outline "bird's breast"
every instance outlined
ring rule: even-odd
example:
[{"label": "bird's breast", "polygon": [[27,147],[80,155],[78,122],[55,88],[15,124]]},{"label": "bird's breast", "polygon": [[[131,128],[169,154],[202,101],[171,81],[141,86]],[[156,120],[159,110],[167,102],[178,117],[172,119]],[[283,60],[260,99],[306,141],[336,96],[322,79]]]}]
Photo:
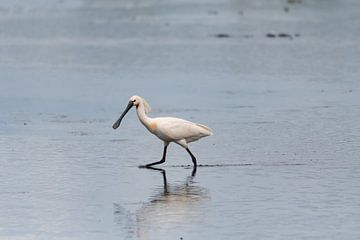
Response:
[{"label": "bird's breast", "polygon": [[153,133],[156,131],[157,127],[157,123],[155,122],[151,122],[149,125],[149,130]]}]

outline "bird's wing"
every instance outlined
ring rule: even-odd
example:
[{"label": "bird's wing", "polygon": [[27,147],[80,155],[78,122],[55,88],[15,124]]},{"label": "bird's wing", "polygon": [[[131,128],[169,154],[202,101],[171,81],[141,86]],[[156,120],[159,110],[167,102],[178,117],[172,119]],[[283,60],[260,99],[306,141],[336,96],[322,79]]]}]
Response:
[{"label": "bird's wing", "polygon": [[158,125],[158,129],[162,134],[167,136],[169,138],[174,140],[187,139],[185,140],[191,139],[195,140],[201,138],[201,137],[211,135],[207,133],[208,130],[202,125],[198,125],[189,121],[177,118],[172,118],[168,117],[170,118],[159,118],[157,119]]}]

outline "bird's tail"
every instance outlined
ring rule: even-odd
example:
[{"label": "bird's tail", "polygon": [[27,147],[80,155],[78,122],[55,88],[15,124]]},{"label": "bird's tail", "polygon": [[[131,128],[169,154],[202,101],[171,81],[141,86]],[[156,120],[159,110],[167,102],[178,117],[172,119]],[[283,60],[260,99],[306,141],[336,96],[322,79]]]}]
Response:
[{"label": "bird's tail", "polygon": [[198,126],[205,132],[203,133],[209,136],[214,134],[213,133],[212,129],[204,125],[200,124],[195,124]]}]

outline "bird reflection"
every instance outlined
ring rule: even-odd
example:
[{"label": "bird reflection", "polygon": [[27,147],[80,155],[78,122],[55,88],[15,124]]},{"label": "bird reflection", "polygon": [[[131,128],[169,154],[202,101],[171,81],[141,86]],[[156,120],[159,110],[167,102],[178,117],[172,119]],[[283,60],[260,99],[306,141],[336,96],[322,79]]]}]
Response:
[{"label": "bird reflection", "polygon": [[180,227],[195,224],[201,221],[203,216],[201,214],[205,212],[199,209],[200,204],[209,199],[209,193],[207,189],[202,187],[196,186],[193,181],[196,174],[196,166],[192,171],[191,175],[186,178],[185,182],[173,185],[169,185],[167,179],[166,172],[164,169],[151,167],[150,169],[161,173],[163,181],[163,186],[156,194],[150,197],[150,201],[144,204],[141,208],[136,211],[136,215],[137,235],[139,239],[149,239],[159,234],[168,232],[169,230],[173,231]]},{"label": "bird reflection", "polygon": [[[164,194],[167,194],[168,192],[168,187],[166,175],[166,171],[164,169],[155,167],[147,167],[147,169],[155,170],[161,172],[163,178]],[[194,167],[192,171],[191,176],[188,177],[186,182],[189,183],[191,183],[196,174],[197,170],[197,167]]]}]

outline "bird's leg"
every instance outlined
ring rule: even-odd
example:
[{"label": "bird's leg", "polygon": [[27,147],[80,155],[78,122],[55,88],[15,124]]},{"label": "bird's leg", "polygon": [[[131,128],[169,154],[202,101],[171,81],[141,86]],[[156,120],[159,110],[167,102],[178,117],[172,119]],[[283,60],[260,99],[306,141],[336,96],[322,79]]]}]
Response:
[{"label": "bird's leg", "polygon": [[156,162],[150,163],[144,166],[146,167],[150,167],[155,165],[160,164],[165,162],[167,148],[167,144],[164,145],[163,155],[161,160]]},{"label": "bird's leg", "polygon": [[194,166],[192,172],[191,177],[194,178],[196,174],[197,170],[197,166]]},{"label": "bird's leg", "polygon": [[194,164],[195,169],[197,165],[197,164],[195,156],[192,154],[188,147],[186,149],[187,151],[190,155],[192,159],[193,164]]}]

